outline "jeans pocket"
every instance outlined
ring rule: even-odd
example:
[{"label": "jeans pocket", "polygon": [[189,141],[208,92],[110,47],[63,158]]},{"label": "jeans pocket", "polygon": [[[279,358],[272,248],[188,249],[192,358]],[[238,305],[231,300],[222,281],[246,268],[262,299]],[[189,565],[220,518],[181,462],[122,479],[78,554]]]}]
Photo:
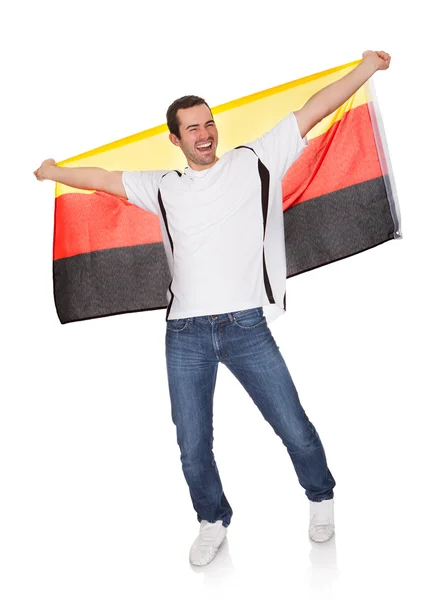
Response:
[{"label": "jeans pocket", "polygon": [[241,311],[237,311],[233,313],[234,322],[239,328],[244,329],[251,329],[259,326],[267,322],[263,312],[262,306],[257,308],[248,309]]},{"label": "jeans pocket", "polygon": [[172,319],[167,321],[166,324],[167,329],[174,332],[179,332],[184,331],[192,319],[190,318],[182,318],[178,319]]}]

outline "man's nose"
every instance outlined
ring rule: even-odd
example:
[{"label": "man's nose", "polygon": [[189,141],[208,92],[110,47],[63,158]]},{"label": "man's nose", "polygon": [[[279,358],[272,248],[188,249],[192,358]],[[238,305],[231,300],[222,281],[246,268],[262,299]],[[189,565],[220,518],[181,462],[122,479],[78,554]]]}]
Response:
[{"label": "man's nose", "polygon": [[209,133],[205,127],[204,127],[199,130],[199,138],[203,140],[206,140],[211,137]]}]

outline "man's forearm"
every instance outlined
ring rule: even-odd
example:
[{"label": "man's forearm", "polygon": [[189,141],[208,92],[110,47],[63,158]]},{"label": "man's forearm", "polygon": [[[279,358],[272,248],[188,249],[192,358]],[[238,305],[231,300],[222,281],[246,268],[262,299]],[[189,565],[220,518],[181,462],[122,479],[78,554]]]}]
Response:
[{"label": "man's forearm", "polygon": [[339,80],[327,86],[315,94],[308,100],[305,105],[317,117],[317,122],[330,114],[349,99],[378,69],[372,60],[364,60],[350,72]]},{"label": "man's forearm", "polygon": [[102,190],[104,178],[107,172],[105,169],[96,167],[74,167],[76,168],[61,167],[54,165],[49,165],[44,170],[44,178],[61,183],[77,189],[94,190]]}]

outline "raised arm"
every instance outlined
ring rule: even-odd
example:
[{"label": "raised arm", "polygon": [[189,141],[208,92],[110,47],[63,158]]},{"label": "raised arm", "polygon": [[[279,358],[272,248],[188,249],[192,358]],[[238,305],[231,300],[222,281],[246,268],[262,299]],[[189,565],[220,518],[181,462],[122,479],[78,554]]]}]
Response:
[{"label": "raised arm", "polygon": [[349,73],[337,81],[327,86],[312,96],[300,110],[294,111],[302,138],[319,122],[334,111],[345,102],[378,70],[386,70],[390,64],[391,58],[388,53],[381,51],[371,51],[369,50],[362,53],[362,62],[358,65]]},{"label": "raised arm", "polygon": [[78,189],[102,191],[127,199],[127,195],[122,180],[122,171],[108,171],[104,169],[96,167],[79,167],[73,168],[56,166],[54,159],[48,159],[43,161],[40,167],[34,171],[34,174],[39,181],[47,180],[52,180]]}]

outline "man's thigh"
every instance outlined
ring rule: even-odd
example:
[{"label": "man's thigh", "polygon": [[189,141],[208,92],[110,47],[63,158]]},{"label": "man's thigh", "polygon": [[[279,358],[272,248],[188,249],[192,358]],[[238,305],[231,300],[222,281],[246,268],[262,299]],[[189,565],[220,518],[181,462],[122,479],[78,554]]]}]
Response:
[{"label": "man's thigh", "polygon": [[285,361],[262,314],[262,309],[253,309],[258,312],[238,317],[232,324],[226,338],[228,349],[228,357],[223,362],[240,382],[268,421],[274,424],[278,423],[286,428],[302,427],[305,420],[305,412],[300,403],[297,391]]},{"label": "man's thigh", "polygon": [[208,435],[212,428],[213,400],[217,374],[218,362],[211,352],[208,337],[204,328],[194,324],[192,319],[181,319],[167,322],[165,343],[166,347],[166,359],[167,373],[171,405],[172,419],[178,428],[182,443],[192,445],[198,441],[198,435]]}]

